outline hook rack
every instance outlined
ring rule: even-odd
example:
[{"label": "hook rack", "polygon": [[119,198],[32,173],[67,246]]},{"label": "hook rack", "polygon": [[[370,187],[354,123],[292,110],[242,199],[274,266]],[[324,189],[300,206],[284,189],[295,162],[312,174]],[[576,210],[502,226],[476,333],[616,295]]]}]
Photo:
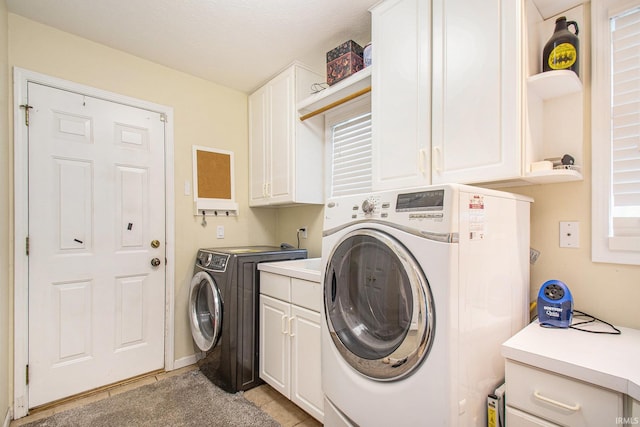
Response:
[{"label": "hook rack", "polygon": [[238,217],[238,205],[235,203],[220,203],[220,202],[208,204],[200,198],[199,203],[195,203],[195,216],[199,216],[202,218],[201,225],[206,228],[207,222],[206,217]]}]

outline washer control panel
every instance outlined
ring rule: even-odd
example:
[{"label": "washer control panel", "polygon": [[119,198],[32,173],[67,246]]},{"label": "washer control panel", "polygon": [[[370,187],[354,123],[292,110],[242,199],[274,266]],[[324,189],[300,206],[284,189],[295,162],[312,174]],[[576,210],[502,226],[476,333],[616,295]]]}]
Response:
[{"label": "washer control panel", "polygon": [[226,254],[214,253],[200,250],[198,254],[196,262],[199,267],[212,271],[224,272],[226,269],[230,255]]},{"label": "washer control panel", "polygon": [[324,226],[327,231],[344,225],[352,221],[380,221],[409,228],[422,233],[449,234],[457,231],[457,222],[452,219],[457,201],[458,195],[453,189],[446,185],[422,188],[410,189],[403,191],[391,190],[350,196],[338,197],[327,201],[324,213]]}]

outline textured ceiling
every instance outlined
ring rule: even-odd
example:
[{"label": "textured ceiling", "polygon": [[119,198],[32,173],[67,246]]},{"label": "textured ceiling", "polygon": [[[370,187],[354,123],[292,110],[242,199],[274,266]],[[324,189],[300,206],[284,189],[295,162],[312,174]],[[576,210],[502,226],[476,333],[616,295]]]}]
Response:
[{"label": "textured ceiling", "polygon": [[324,69],[326,51],[351,38],[362,45],[370,41],[370,16],[368,9],[379,0],[7,0],[8,11],[64,31],[196,76],[245,92],[251,92],[294,60],[298,60],[319,71]]}]

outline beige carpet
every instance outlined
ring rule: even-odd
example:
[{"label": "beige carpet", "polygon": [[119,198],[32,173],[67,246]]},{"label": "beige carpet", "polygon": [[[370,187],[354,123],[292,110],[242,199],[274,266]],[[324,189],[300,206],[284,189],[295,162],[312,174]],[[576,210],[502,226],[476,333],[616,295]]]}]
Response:
[{"label": "beige carpet", "polygon": [[238,393],[230,395],[214,385],[198,370],[194,370],[175,376],[77,408],[72,409],[26,424],[31,427],[83,427],[146,426],[160,427],[169,426],[173,427],[186,426],[270,426],[277,427],[281,425]]}]

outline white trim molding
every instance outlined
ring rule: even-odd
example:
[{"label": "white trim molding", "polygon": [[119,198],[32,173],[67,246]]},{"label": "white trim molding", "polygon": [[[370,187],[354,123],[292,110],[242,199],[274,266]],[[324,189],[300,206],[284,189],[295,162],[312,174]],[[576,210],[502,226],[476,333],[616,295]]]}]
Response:
[{"label": "white trim molding", "polygon": [[11,408],[8,408],[6,414],[3,425],[3,427],[10,427],[10,425],[12,418]]},{"label": "white trim molding", "polygon": [[592,143],[592,261],[620,264],[640,265],[640,237],[616,237],[612,235],[613,226],[611,213],[613,209],[612,182],[611,121],[611,39],[610,17],[640,5],[640,0],[593,0],[591,4],[592,26]]},{"label": "white trim molding", "polygon": [[196,364],[198,360],[204,358],[205,354],[200,352],[187,356],[183,357],[174,361],[173,369],[178,369],[182,368]]},{"label": "white trim molding", "polygon": [[26,238],[28,234],[28,136],[24,123],[24,113],[19,105],[27,104],[27,83],[33,82],[98,98],[160,113],[165,117],[165,187],[166,221],[166,244],[165,321],[164,364],[167,371],[174,369],[174,334],[175,300],[174,296],[175,280],[175,206],[174,183],[174,145],[173,108],[133,98],[15,67],[13,71],[14,153],[14,253],[15,260],[14,291],[14,391],[13,415],[16,419],[28,415],[28,387],[25,381],[28,358],[28,258],[25,250]]}]

